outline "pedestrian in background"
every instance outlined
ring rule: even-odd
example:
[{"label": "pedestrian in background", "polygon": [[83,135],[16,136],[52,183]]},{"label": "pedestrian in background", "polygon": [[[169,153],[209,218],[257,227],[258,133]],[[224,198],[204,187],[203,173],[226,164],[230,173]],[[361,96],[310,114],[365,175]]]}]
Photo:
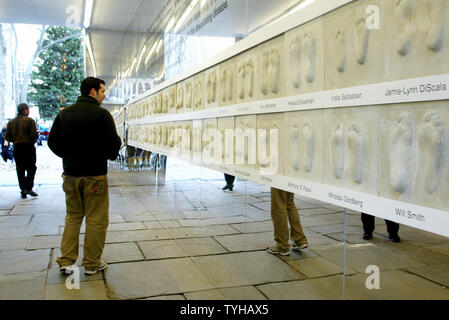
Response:
[{"label": "pedestrian in background", "polygon": [[3,127],[0,135],[1,155],[5,163],[7,160],[11,160],[12,164],[14,161],[13,152],[11,147],[11,143],[9,142],[5,139],[7,124],[5,123],[4,122]]},{"label": "pedestrian in background", "polygon": [[17,108],[18,113],[17,117],[10,121],[7,126],[5,137],[7,141],[12,142],[14,146],[13,155],[16,162],[16,169],[22,198],[25,199],[29,195],[35,197],[39,195],[33,191],[35,174],[37,169],[36,164],[36,150],[34,145],[38,138],[38,134],[35,121],[29,117],[29,106],[25,103],[20,103]]},{"label": "pedestrian in background", "polygon": [[225,190],[230,189],[228,190],[233,191],[234,182],[235,180],[235,176],[230,175],[225,173],[224,175],[226,183],[226,185],[221,189],[223,190]]},{"label": "pedestrian in background", "polygon": [[106,268],[107,264],[100,259],[103,252],[109,220],[109,204],[107,170],[107,160],[114,160],[118,157],[121,141],[117,133],[114,121],[110,113],[100,106],[105,98],[105,81],[97,78],[90,77],[83,80],[81,87],[81,94],[76,103],[60,111],[54,122],[49,135],[48,146],[55,154],[63,159],[63,187],[66,197],[66,218],[64,231],[61,244],[61,256],[56,260],[59,265],[59,270],[64,273],[72,273],[70,266],[74,264],[78,257],[80,229],[85,216],[86,219],[86,228],[84,240],[84,257],[82,263],[85,269],[85,274],[91,275]]}]

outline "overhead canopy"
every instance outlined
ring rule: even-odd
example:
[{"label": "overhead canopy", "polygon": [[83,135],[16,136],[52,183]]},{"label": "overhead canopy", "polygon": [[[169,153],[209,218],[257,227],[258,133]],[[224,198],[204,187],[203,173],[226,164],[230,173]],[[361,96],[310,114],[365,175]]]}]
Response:
[{"label": "overhead canopy", "polygon": [[[161,18],[161,12],[168,13],[173,6],[186,5],[193,3],[209,3],[212,11],[225,3],[229,8],[215,20],[213,25],[209,24],[203,27],[199,33],[203,35],[213,36],[240,37],[280,14],[299,1],[297,0],[173,0],[94,0],[90,24],[86,30],[89,35],[98,78],[103,78],[110,84],[119,72],[129,67],[135,57],[139,55],[154,26],[155,21],[166,21],[170,16],[165,19]],[[0,22],[13,23],[41,24],[63,26],[67,26],[74,23],[82,28],[86,12],[86,0],[0,0]],[[92,65],[86,52],[86,59],[88,74],[92,74]],[[161,31],[167,26],[162,25]]]}]

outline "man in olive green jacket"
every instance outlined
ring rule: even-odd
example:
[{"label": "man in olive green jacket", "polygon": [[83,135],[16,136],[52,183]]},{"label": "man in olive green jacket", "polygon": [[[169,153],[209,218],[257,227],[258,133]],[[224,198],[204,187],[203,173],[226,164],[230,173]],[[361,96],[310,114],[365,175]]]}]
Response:
[{"label": "man in olive green jacket", "polygon": [[34,196],[39,196],[32,189],[34,185],[34,179],[37,168],[36,165],[36,150],[34,145],[38,138],[38,134],[35,121],[31,118],[28,117],[29,113],[29,106],[25,103],[23,103],[18,106],[18,116],[8,123],[5,138],[8,141],[14,143],[14,149],[13,153],[16,163],[16,169],[22,198],[27,198],[27,194]]}]

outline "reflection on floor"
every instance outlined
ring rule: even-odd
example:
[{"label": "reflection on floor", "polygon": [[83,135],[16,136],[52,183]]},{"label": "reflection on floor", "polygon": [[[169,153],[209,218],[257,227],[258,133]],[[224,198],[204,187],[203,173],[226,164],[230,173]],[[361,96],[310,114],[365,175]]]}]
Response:
[{"label": "reflection on floor", "polygon": [[[388,242],[384,220],[377,219],[374,240],[368,241],[362,240],[360,212],[347,212],[347,228],[346,277],[343,277],[344,245],[344,214],[342,209],[331,205],[297,197],[296,204],[301,210],[302,223],[309,242],[309,248],[286,257],[273,256],[265,251],[265,247],[273,243],[273,229],[270,217],[270,196],[268,187],[245,181],[237,181],[233,192],[222,192],[224,181],[221,173],[210,174],[200,170],[189,174],[206,177],[200,180],[184,175],[182,180],[168,179],[164,186],[138,184],[135,179],[145,181],[143,173],[110,173],[110,223],[103,257],[110,264],[107,270],[92,276],[85,276],[81,267],[80,290],[67,290],[65,283],[67,279],[59,274],[55,260],[58,255],[65,214],[64,194],[60,186],[40,186],[35,190],[41,195],[35,199],[20,200],[17,187],[0,187],[0,299],[343,299],[343,282],[345,283],[344,299],[449,299],[449,239],[404,226],[400,228],[401,243]],[[365,285],[370,274],[364,273],[370,264],[380,267],[380,289],[369,290]]]}]

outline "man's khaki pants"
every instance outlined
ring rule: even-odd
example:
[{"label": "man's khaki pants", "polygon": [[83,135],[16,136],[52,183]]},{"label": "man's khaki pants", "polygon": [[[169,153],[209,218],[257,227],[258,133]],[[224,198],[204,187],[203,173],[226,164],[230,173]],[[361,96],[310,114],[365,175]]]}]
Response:
[{"label": "man's khaki pants", "polygon": [[83,267],[90,270],[99,267],[101,261],[101,257],[104,247],[109,219],[108,211],[109,209],[108,184],[107,176],[96,176],[76,177],[63,175],[63,189],[66,195],[66,212],[65,226],[61,244],[61,256],[56,260],[60,267],[67,266],[74,264],[78,258],[79,240],[79,236],[80,230],[84,216],[86,217],[86,228],[84,240],[84,250]]},{"label": "man's khaki pants", "polygon": [[[276,242],[279,249],[283,251],[286,251],[290,249],[289,238],[289,232],[291,238],[295,243],[300,245],[306,243],[307,243],[300,221],[299,213],[294,202],[294,194],[286,191],[274,188],[271,188],[271,213],[274,229],[274,239]],[[290,222],[290,233],[288,225]]]}]

